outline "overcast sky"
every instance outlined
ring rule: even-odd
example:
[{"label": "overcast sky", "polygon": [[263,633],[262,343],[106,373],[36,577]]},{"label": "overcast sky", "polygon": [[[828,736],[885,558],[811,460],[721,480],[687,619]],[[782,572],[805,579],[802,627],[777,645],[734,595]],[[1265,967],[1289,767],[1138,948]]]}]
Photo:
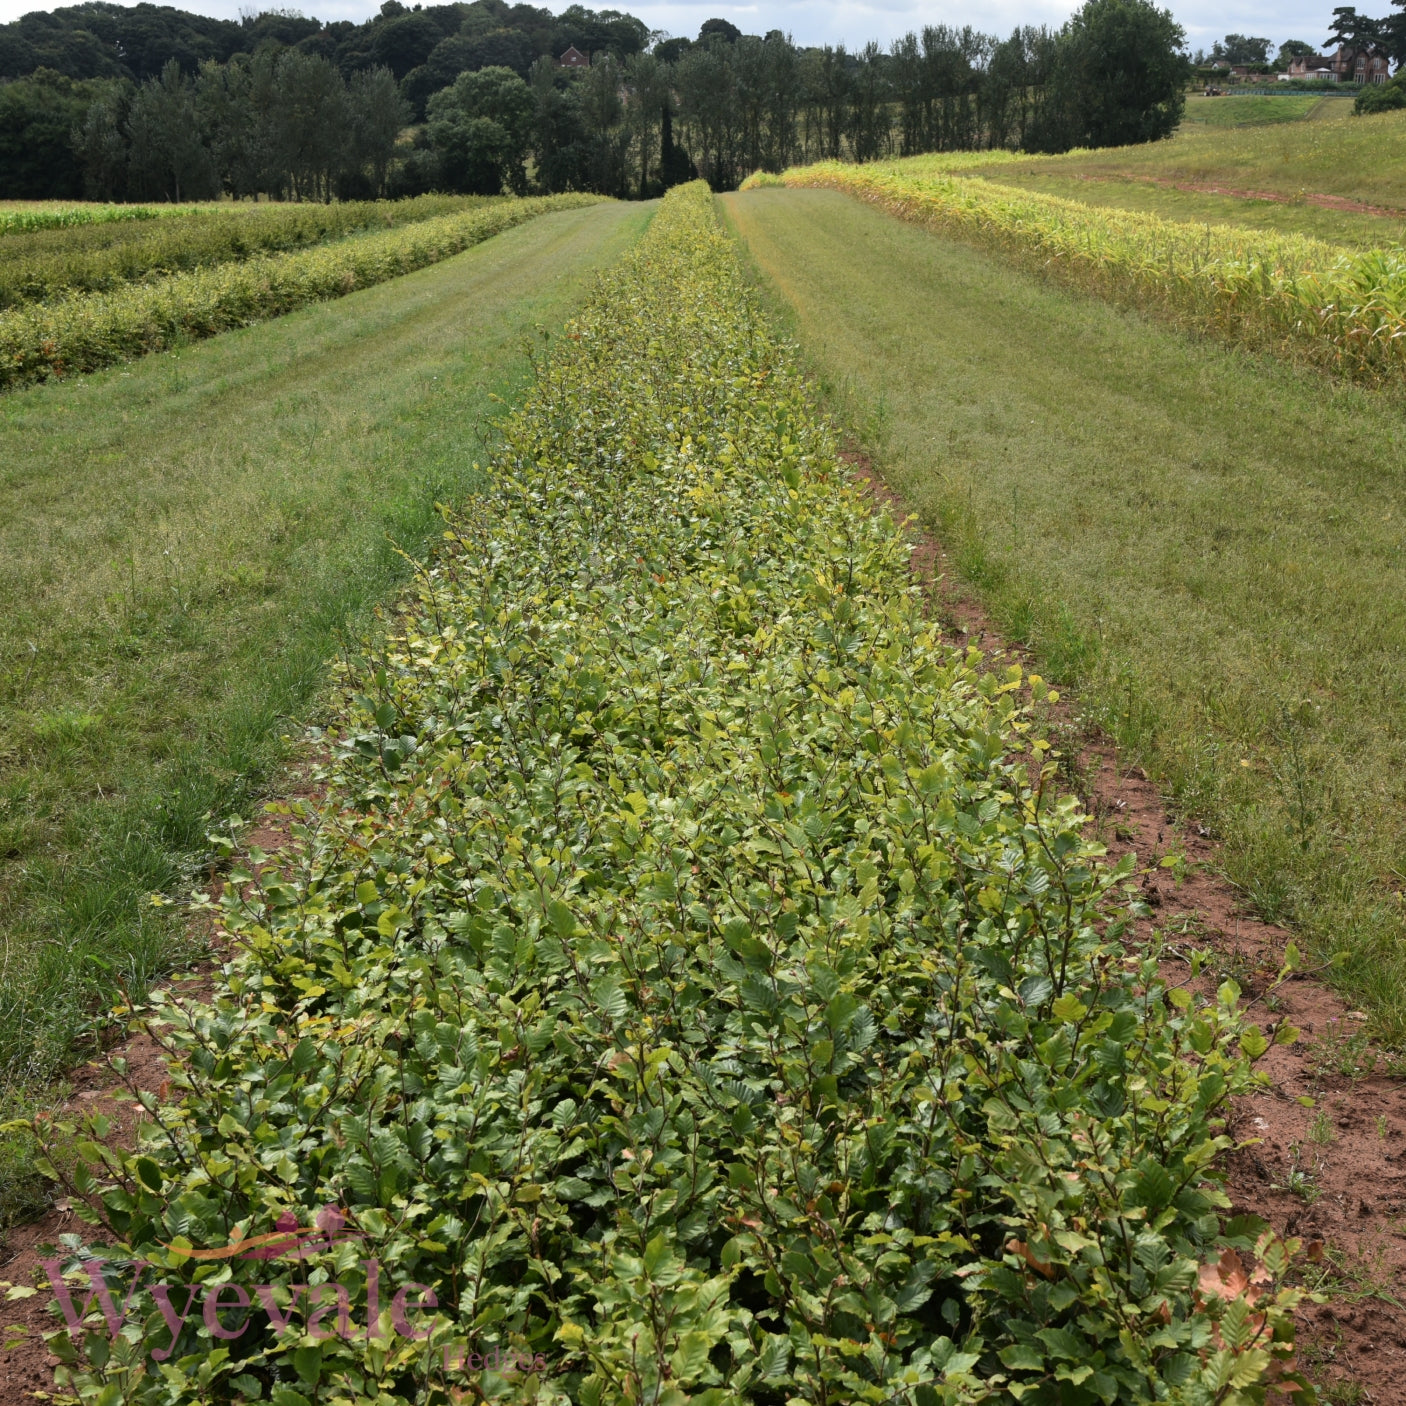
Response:
[{"label": "overcast sky", "polygon": [[[872,39],[885,44],[907,31],[931,23],[968,24],[987,32],[1005,33],[1018,24],[1060,24],[1077,7],[1068,0],[988,0],[976,5],[955,0],[759,0],[755,3],[725,3],[721,0],[663,0],[659,3],[633,3],[617,0],[615,5],[672,34],[693,37],[704,20],[715,15],[727,18],[748,33],[763,33],[775,27],[790,33],[797,44],[844,42],[854,48]],[[1335,0],[1281,0],[1185,0],[1170,7],[1187,31],[1190,48],[1206,47],[1228,32],[1267,36],[1277,43],[1292,37],[1320,45],[1325,35]],[[289,9],[296,7],[323,20],[346,19],[361,21],[376,13],[380,0],[283,0]],[[241,8],[254,8],[245,0],[167,0],[181,8],[236,19]],[[36,8],[31,0],[0,0],[0,20],[11,20]],[[1387,2],[1360,6],[1368,13],[1389,11]],[[570,0],[537,0],[557,11]],[[611,0],[596,0],[595,7],[607,8]]]}]

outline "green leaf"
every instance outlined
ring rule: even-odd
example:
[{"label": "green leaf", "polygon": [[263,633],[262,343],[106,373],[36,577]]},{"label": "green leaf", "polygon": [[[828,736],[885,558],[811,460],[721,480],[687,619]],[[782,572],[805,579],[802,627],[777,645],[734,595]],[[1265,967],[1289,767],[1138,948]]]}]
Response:
[{"label": "green leaf", "polygon": [[1027,1370],[1044,1372],[1046,1365],[1045,1357],[1036,1347],[1025,1343],[1012,1343],[1002,1348],[998,1354],[1001,1363],[1010,1370]]},{"label": "green leaf", "polygon": [[1241,1051],[1248,1059],[1255,1060],[1264,1054],[1270,1047],[1269,1041],[1264,1035],[1258,1026],[1253,1024],[1246,1027],[1239,1039],[1239,1047]]},{"label": "green leaf", "polygon": [[308,1386],[315,1387],[321,1378],[323,1359],[323,1349],[319,1346],[307,1346],[296,1349],[293,1353],[293,1361],[294,1367],[301,1381]]},{"label": "green leaf", "polygon": [[563,939],[570,939],[574,934],[577,926],[575,917],[568,906],[558,900],[552,899],[547,906],[548,917],[557,935]]}]

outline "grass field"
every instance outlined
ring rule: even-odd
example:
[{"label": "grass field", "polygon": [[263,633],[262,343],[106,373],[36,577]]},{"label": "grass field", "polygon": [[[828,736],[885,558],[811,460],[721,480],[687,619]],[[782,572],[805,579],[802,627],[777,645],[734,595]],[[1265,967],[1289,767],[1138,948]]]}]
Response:
[{"label": "grass field", "polygon": [[[1231,222],[1351,244],[1402,242],[1406,229],[1406,163],[1406,112],[1355,118],[1346,100],[1287,96],[1188,100],[1188,120],[1171,140],[1153,144],[1007,162],[972,171],[993,180],[1092,203],[1155,212],[1177,220]],[[1300,119],[1240,126],[1196,119],[1224,104],[1300,105]],[[1382,208],[1381,214],[1318,205],[1309,196]]]},{"label": "grass field", "polygon": [[1351,106],[1351,99],[1325,97],[1312,93],[1271,93],[1264,94],[1234,95],[1211,98],[1199,95],[1188,96],[1182,126],[1235,127],[1269,125],[1326,116],[1334,103],[1342,104],[1341,112]]},{"label": "grass field", "polygon": [[957,564],[1009,633],[1032,644],[1055,677],[1076,686],[1092,717],[1223,839],[1229,874],[1265,916],[1297,924],[1319,953],[1348,952],[1335,978],[1371,1013],[1375,1032],[1395,1042],[1406,1038],[1406,672],[1406,615],[1406,518],[1399,490],[1406,459],[1401,396],[1354,389],[1267,359],[1225,350],[1013,268],[1008,260],[949,242],[832,192],[766,189],[724,198],[725,210],[792,316],[802,343],[837,406],[866,430],[887,476],[945,541]]},{"label": "grass field", "polygon": [[472,487],[499,393],[507,393],[527,373],[526,344],[562,322],[600,267],[631,244],[649,217],[649,207],[608,205],[544,216],[440,265],[276,321],[93,376],[22,390],[0,398],[0,488],[8,509],[0,524],[0,936],[0,1058],[10,1077],[29,1085],[53,1072],[90,1011],[92,997],[122,975],[139,984],[171,957],[181,929],[144,900],[177,880],[215,815],[247,802],[281,754],[285,720],[313,699],[345,624],[372,606],[405,571],[386,534],[414,553],[435,530],[434,501],[462,497]]}]

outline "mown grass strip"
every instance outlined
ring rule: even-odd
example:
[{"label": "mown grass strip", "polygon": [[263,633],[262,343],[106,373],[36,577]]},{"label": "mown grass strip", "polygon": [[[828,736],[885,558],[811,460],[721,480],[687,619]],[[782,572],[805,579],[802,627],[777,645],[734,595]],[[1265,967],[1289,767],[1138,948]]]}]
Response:
[{"label": "mown grass strip", "polygon": [[[672,192],[638,250],[605,280],[506,432],[489,491],[452,528],[392,634],[347,670],[331,796],[306,819],[303,869],[232,874],[223,919],[240,947],[212,1006],[161,1005],[185,1097],[147,1124],[135,1155],[86,1143],[74,1193],[101,1198],[91,1270],[127,1287],[134,1258],[151,1265],[116,1342],[100,1323],[63,1377],[81,1399],[169,1403],[213,1399],[443,1401],[473,1377],[488,1395],[558,1402],[966,1402],[1036,1391],[1041,1399],[1235,1401],[1281,1368],[1293,1294],[1272,1289],[1289,1249],[1267,1239],[1255,1312],[1217,1249],[1222,1116],[1267,1041],[1236,1014],[1234,986],[1199,1002],[1118,945],[1133,900],[1053,784],[1018,698],[1020,669],[998,678],[924,622],[901,539],[857,498],[788,348],[771,338],[701,184]],[[201,1253],[317,1216],[325,1237],[292,1261]],[[296,1286],[324,1278],[345,1293],[346,1323],[325,1337]],[[164,1304],[215,1305],[168,1319]]]},{"label": "mown grass strip", "polygon": [[262,257],[174,275],[154,283],[126,287],[110,293],[83,294],[0,313],[0,389],[49,376],[88,372],[116,362],[276,316],[313,301],[337,297],[428,265],[543,213],[595,203],[600,197],[581,193],[513,200],[288,255]]},{"label": "mown grass strip", "polygon": [[393,228],[490,204],[489,198],[466,196],[425,196],[409,200],[295,204],[228,205],[222,208],[192,209],[184,219],[90,224],[78,228],[42,229],[21,237],[14,235],[0,244],[0,309],[48,299],[67,293],[108,291],[127,283],[163,277],[179,271],[242,261],[256,256],[307,247],[368,230]]},{"label": "mown grass strip", "polygon": [[1372,379],[1398,378],[1406,367],[1406,253],[1398,248],[1354,251],[1302,236],[1268,234],[1230,225],[1191,225],[1140,212],[1112,210],[997,184],[979,177],[950,175],[948,159],[939,155],[861,167],[830,162],[789,170],[780,179],[786,186],[832,188],[874,203],[891,214],[969,240],[1016,253],[1083,287],[1158,307],[1234,341],[1280,350],[1350,376]]}]

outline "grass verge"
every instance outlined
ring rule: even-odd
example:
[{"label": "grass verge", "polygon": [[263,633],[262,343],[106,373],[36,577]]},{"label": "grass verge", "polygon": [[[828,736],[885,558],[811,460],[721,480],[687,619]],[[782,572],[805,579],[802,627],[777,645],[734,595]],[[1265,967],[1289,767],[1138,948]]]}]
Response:
[{"label": "grass verge", "polygon": [[[174,1076],[185,1095],[149,1121],[135,1153],[88,1144],[72,1190],[95,1229],[70,1248],[72,1272],[132,1289],[115,1321],[52,1340],[80,1401],[178,1404],[225,1397],[440,1403],[475,1396],[558,1403],[972,1402],[1012,1398],[1244,1403],[1288,1367],[1293,1291],[1276,1291],[1290,1248],[1262,1239],[1256,1280],[1220,1236],[1215,1169],[1226,1099],[1249,1086],[1266,1037],[1238,1017],[1233,985],[1200,1003],[1117,944],[1131,900],[1052,781],[1015,692],[923,620],[903,540],[861,502],[787,348],[772,339],[700,182],[671,193],[638,249],[610,274],[507,427],[491,480],[384,638],[346,668],[332,795],[307,821],[304,870],[232,876],[223,913],[244,944],[211,1007],[164,1004],[155,1026],[184,1057]],[[288,1259],[244,1254],[239,1242],[317,1219],[322,1234]],[[342,1331],[326,1331],[306,1284],[334,1283]]]},{"label": "grass verge", "polygon": [[763,190],[725,203],[756,261],[795,312],[800,341],[840,408],[867,427],[870,445],[896,487],[933,528],[1008,635],[1032,644],[1053,676],[1077,688],[1094,721],[1157,777],[1183,812],[1207,823],[1223,842],[1228,874],[1263,917],[1299,928],[1320,955],[1348,954],[1330,978],[1372,1017],[1373,1034],[1397,1045],[1406,1039],[1406,689],[1402,685],[1406,630],[1397,604],[1406,588],[1406,539],[1398,489],[1406,464],[1399,397],[1343,385],[1261,358],[1221,349],[1012,268],[1007,261],[931,235],[831,192]]},{"label": "grass verge", "polygon": [[[187,875],[192,857],[206,851],[211,819],[248,804],[283,755],[282,731],[314,699],[349,621],[359,620],[407,569],[394,543],[413,553],[435,532],[435,500],[458,501],[478,484],[472,461],[486,457],[497,395],[510,395],[528,367],[524,342],[561,323],[597,268],[637,238],[649,209],[597,206],[544,217],[437,267],[279,321],[91,378],[25,389],[0,401],[0,486],[10,510],[0,530],[0,892],[3,896],[0,1053],[10,1104],[42,1089],[122,980],[137,990],[187,949],[182,920],[147,900]],[[7,1221],[31,1207],[35,1184],[24,1142],[7,1143],[0,1164],[0,1211]]]}]

